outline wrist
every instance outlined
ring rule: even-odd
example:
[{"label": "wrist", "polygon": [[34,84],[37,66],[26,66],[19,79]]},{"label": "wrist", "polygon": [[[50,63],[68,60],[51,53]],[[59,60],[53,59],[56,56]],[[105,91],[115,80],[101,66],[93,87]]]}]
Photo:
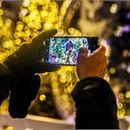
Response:
[{"label": "wrist", "polygon": [[24,78],[29,77],[30,77],[34,75],[35,73],[30,71],[29,72],[30,68],[21,67],[20,65],[20,67],[13,64],[11,63],[13,62],[11,62],[7,60],[8,61],[6,61],[2,64],[7,67],[5,68],[9,68],[7,69],[9,70],[18,77],[20,78],[21,77],[26,77]]},{"label": "wrist", "polygon": [[75,101],[79,98],[78,97],[82,95],[81,92],[82,94],[82,90],[84,90],[84,87],[86,91],[87,90],[99,87],[100,88],[104,87],[102,88],[107,87],[107,89],[111,89],[108,87],[110,87],[107,81],[99,77],[86,77],[88,78],[81,79],[76,85],[72,93],[72,96]]},{"label": "wrist", "polygon": [[83,75],[79,76],[79,79],[82,80],[88,78],[96,78],[94,77],[103,79],[105,78],[99,75],[95,74],[90,73],[92,74]]}]

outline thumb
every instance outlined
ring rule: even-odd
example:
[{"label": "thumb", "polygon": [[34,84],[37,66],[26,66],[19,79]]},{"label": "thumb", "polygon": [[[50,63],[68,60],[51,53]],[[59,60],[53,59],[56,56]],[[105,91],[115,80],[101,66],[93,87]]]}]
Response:
[{"label": "thumb", "polygon": [[88,52],[87,48],[80,48],[78,55],[77,64],[78,64],[82,62],[85,62],[83,61],[87,58],[85,57],[88,57]]},{"label": "thumb", "polygon": [[34,38],[29,46],[29,51],[33,53],[33,54],[38,52],[41,47],[42,45],[43,47],[43,41],[44,41],[48,38],[54,36],[57,32],[57,30],[56,29],[52,29],[50,30],[49,30],[45,32],[41,33],[41,34]]},{"label": "thumb", "polygon": [[79,56],[81,54],[88,55],[88,50],[85,48],[80,48],[79,52]]},{"label": "thumb", "polygon": [[60,65],[51,64],[42,62],[38,62],[36,66],[35,67],[35,72],[38,73],[50,72],[59,70],[60,69]]}]

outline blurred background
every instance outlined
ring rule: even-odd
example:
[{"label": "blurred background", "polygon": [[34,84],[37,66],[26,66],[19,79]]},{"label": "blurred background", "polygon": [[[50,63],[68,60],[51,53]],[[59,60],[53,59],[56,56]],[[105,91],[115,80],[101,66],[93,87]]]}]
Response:
[{"label": "blurred background", "polygon": [[[62,36],[98,36],[101,40],[100,44],[106,45],[107,50],[106,56],[107,55],[109,60],[108,69],[105,79],[110,83],[113,90],[116,96],[118,105],[118,110],[117,114],[119,119],[123,119],[130,116],[130,1],[118,0],[104,1],[106,0],[7,0],[0,0],[0,63],[2,63],[6,58],[20,47],[25,41],[28,45],[33,38],[40,34],[40,33],[50,29],[55,28],[59,31],[57,35]],[[37,98],[33,102],[29,110],[29,114],[34,115],[53,118],[58,119],[66,120],[70,122],[74,122],[74,105],[73,101],[71,97],[71,93],[74,87],[78,80],[77,76],[75,72],[75,67],[69,66],[66,67],[62,66],[60,70],[56,72],[46,73],[40,75],[41,79],[41,86]],[[8,99],[3,102],[4,103],[0,107],[0,113],[7,113],[8,105]]]}]

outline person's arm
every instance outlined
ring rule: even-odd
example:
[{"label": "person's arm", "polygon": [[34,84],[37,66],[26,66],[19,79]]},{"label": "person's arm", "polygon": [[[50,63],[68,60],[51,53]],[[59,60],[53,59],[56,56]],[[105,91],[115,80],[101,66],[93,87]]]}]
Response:
[{"label": "person's arm", "polygon": [[26,116],[27,115],[28,107],[30,106],[31,102],[35,98],[40,86],[40,79],[38,75],[33,75],[22,77],[22,74],[21,76],[17,75],[10,70],[7,66],[0,64],[0,106],[2,103],[9,95],[10,93],[9,107],[9,111],[10,115],[14,118],[22,118]]},{"label": "person's arm", "polygon": [[118,124],[117,115],[117,109],[115,97],[108,83],[104,80],[100,78],[96,77],[92,77],[83,79],[79,82],[78,82],[73,92],[73,98],[75,102],[76,110],[76,129],[117,129],[119,128]]},{"label": "person's arm", "polygon": [[[9,81],[8,84],[6,83],[8,82],[1,81],[3,83],[0,83],[1,90],[5,90],[5,88],[7,88],[6,84],[8,85],[8,92],[9,91],[10,91],[9,110],[10,115],[14,118],[24,118],[27,114],[28,108],[30,105],[33,99],[35,98],[40,86],[40,79],[39,75],[36,75],[36,73],[41,73],[55,71],[59,69],[59,66],[55,65],[48,64],[44,63],[42,59],[44,59],[47,43],[44,46],[43,42],[48,38],[56,34],[57,31],[54,29],[52,30],[47,31],[43,33],[42,33],[38,36],[32,40],[31,44],[27,45],[28,44],[23,44],[18,50],[7,58],[3,64],[12,72],[15,77],[13,80],[14,81],[11,85],[11,82],[10,84],[11,78],[9,75],[8,81]],[[3,93],[3,91],[0,96],[2,100],[6,98],[5,97],[3,98],[1,97]]]},{"label": "person's arm", "polygon": [[8,97],[10,90],[9,84],[13,84],[13,80],[14,81],[13,79],[15,78],[15,75],[11,74],[13,73],[8,69],[8,67],[2,64],[0,64],[0,106],[2,104],[3,100],[4,100]]},{"label": "person's arm", "polygon": [[76,112],[76,129],[117,129],[119,128],[118,124],[117,115],[117,109],[115,97],[109,85],[103,78],[105,74],[107,63],[107,59],[105,56],[105,48],[101,46],[100,48],[90,55],[88,55],[87,50],[83,48],[80,50],[78,58],[77,71],[78,77],[79,75],[80,80],[75,87],[72,95],[75,102]]}]

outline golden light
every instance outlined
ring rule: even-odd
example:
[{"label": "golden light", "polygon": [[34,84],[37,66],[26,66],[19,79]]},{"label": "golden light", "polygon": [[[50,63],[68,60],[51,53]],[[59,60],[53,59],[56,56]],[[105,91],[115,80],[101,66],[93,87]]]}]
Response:
[{"label": "golden light", "polygon": [[121,103],[118,104],[118,109],[122,109],[123,108],[123,104]]},{"label": "golden light", "polygon": [[0,15],[3,15],[3,11],[4,10],[0,9]]},{"label": "golden light", "polygon": [[20,17],[23,17],[27,15],[28,11],[27,9],[23,8],[22,8],[19,14]]},{"label": "golden light", "polygon": [[122,110],[118,110],[117,115],[118,119],[120,119],[124,118],[126,111],[125,113],[125,109],[120,109]]},{"label": "golden light", "polygon": [[125,94],[126,99],[127,98],[130,98],[130,91],[127,91]]},{"label": "golden light", "polygon": [[114,74],[116,71],[114,67],[111,67],[109,70],[110,75],[111,74]]},{"label": "golden light", "polygon": [[43,101],[42,102],[46,100],[46,97],[43,93],[42,95],[40,95],[39,99],[41,100],[39,101]]},{"label": "golden light", "polygon": [[127,129],[128,130],[130,130],[130,124]]},{"label": "golden light", "polygon": [[119,99],[124,99],[124,94],[122,93],[119,94]]},{"label": "golden light", "polygon": [[65,76],[67,76],[65,72],[64,74],[63,71],[60,76],[60,81],[61,83],[65,83],[67,81],[67,77]]},{"label": "golden light", "polygon": [[44,20],[45,22],[45,19],[48,15],[48,11],[46,10],[42,10],[40,13],[40,15],[43,21]]},{"label": "golden light", "polygon": [[11,42],[7,41],[3,43],[3,48],[8,49],[10,48],[10,43]]},{"label": "golden light", "polygon": [[14,130],[14,127],[9,125],[4,125],[2,130]]},{"label": "golden light", "polygon": [[52,23],[48,21],[48,23],[47,21],[44,25],[44,29],[47,30],[51,29],[53,27]]},{"label": "golden light", "polygon": [[3,21],[0,17],[0,27],[4,26],[3,25]]},{"label": "golden light", "polygon": [[30,4],[30,0],[24,0],[22,4],[23,7],[28,7]]},{"label": "golden light", "polygon": [[21,39],[15,39],[15,45],[19,46],[21,43]]},{"label": "golden light", "polygon": [[16,27],[16,31],[22,31],[24,27],[24,24],[17,24]]},{"label": "golden light", "polygon": [[118,5],[116,4],[112,4],[112,6],[110,7],[110,11],[113,15],[114,14],[116,13],[118,9]]}]

